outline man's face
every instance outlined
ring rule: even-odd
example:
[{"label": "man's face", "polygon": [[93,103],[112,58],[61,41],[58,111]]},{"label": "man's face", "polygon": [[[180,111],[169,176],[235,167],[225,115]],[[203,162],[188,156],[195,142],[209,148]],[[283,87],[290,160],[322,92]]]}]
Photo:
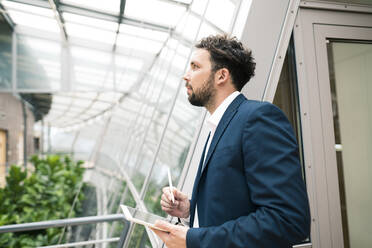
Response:
[{"label": "man's face", "polygon": [[216,89],[214,87],[214,73],[212,73],[212,66],[210,60],[210,56],[208,51],[204,49],[196,49],[193,53],[190,63],[190,68],[187,72],[183,77],[186,82],[185,86],[187,89],[188,99],[191,104],[195,106],[206,106],[213,98],[215,94]]}]

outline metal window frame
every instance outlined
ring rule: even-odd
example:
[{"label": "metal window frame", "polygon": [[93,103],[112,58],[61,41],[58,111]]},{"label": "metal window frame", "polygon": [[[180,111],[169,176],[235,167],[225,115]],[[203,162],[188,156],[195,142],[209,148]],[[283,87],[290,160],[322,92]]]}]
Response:
[{"label": "metal window frame", "polygon": [[[298,74],[298,80],[301,109],[301,120],[302,124],[307,187],[311,209],[312,223],[311,237],[314,247],[343,247],[343,242],[337,172],[335,161],[333,125],[325,131],[326,127],[333,123],[332,117],[324,113],[330,113],[330,97],[324,87],[328,87],[323,79],[329,77],[327,56],[325,48],[326,39],[332,32],[321,30],[330,26],[356,27],[370,27],[372,22],[372,16],[365,13],[370,13],[370,8],[345,4],[307,1],[303,1],[301,5],[295,24],[294,33],[296,56],[296,66]],[[345,32],[341,37],[352,39],[352,32]]]}]

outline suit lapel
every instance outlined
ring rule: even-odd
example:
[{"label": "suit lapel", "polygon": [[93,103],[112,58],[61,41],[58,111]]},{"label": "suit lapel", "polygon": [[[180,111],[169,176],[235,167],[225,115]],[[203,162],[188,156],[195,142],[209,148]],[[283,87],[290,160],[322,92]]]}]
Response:
[{"label": "suit lapel", "polygon": [[209,133],[203,149],[203,150],[199,164],[197,175],[195,179],[194,185],[193,188],[191,203],[190,212],[190,227],[194,226],[193,225],[194,216],[195,212],[196,198],[195,198],[197,194],[197,182],[199,182],[200,177],[204,159],[206,147],[209,139],[210,137],[210,133]]},{"label": "suit lapel", "polygon": [[207,156],[204,162],[205,166],[203,166],[203,161],[206,145],[205,144],[203,153],[200,162],[197,175],[194,183],[192,196],[190,210],[190,222],[191,228],[193,225],[194,217],[197,198],[198,192],[198,185],[203,174],[203,173],[208,165],[210,159],[213,154],[216,147],[222,135],[230,122],[237,111],[237,109],[240,105],[245,99],[244,95],[240,94],[234,100],[229,106],[226,110],[218,125],[210,145]]},{"label": "suit lapel", "polygon": [[201,173],[203,173],[208,165],[210,159],[213,154],[218,143],[222,135],[230,122],[236,113],[238,108],[242,102],[246,99],[242,94],[239,94],[229,106],[226,110],[217,127],[209,148],[206,159],[205,158],[203,169]]}]

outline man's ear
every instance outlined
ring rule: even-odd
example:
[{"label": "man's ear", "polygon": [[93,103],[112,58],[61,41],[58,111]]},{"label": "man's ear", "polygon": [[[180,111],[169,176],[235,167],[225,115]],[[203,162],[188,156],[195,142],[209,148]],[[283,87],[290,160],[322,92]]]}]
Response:
[{"label": "man's ear", "polygon": [[216,77],[215,79],[217,83],[217,85],[225,84],[230,78],[230,74],[228,69],[226,68],[223,68],[219,69],[216,73]]}]

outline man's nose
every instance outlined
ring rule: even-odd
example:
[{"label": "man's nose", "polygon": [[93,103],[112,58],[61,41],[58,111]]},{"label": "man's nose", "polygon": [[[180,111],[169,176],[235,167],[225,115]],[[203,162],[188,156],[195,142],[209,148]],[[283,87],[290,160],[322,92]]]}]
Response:
[{"label": "man's nose", "polygon": [[188,82],[190,79],[189,72],[188,70],[183,77],[183,81],[184,80]]}]

